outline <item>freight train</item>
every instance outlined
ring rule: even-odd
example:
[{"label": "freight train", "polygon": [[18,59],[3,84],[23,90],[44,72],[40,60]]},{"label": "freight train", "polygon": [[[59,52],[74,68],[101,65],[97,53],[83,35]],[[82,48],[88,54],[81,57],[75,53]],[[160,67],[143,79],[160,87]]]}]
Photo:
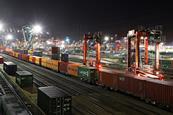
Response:
[{"label": "freight train", "polygon": [[57,60],[53,60],[48,58],[42,57],[38,57],[30,55],[25,54],[21,54],[13,51],[9,51],[5,53],[16,58],[47,68],[55,71],[58,72],[72,76],[77,77],[82,80],[86,81],[90,83],[95,83],[98,85],[100,85],[111,89],[120,91],[139,98],[151,103],[168,108],[172,111],[173,111],[173,81],[169,80],[170,81],[153,79],[146,77],[148,76],[144,77],[137,76],[131,73],[122,71],[106,69],[103,69],[103,68],[98,71],[96,68],[92,67],[88,67],[81,64],[78,64],[70,62],[64,62],[62,59],[61,61]]}]

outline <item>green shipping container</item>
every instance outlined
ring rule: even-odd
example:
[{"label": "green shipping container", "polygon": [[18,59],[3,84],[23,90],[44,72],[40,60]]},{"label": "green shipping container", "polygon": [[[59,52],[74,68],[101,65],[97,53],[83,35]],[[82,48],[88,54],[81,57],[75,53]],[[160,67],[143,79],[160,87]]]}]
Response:
[{"label": "green shipping container", "polygon": [[81,80],[86,81],[90,83],[95,83],[98,79],[97,73],[97,69],[93,67],[82,66],[78,68],[78,75]]},{"label": "green shipping container", "polygon": [[21,87],[32,86],[33,82],[33,74],[27,71],[17,71],[16,74],[16,83]]},{"label": "green shipping container", "polygon": [[161,67],[164,68],[168,68],[172,67],[172,63],[171,60],[160,60]]}]

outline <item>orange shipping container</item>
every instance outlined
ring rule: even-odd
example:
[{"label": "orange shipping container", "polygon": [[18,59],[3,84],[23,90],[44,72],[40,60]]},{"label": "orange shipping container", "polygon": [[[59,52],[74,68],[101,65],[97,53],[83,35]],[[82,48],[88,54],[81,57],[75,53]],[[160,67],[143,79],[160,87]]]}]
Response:
[{"label": "orange shipping container", "polygon": [[78,76],[78,66],[79,68],[80,64],[68,64],[67,70],[68,74],[76,77]]},{"label": "orange shipping container", "polygon": [[57,71],[59,70],[58,65],[59,67],[59,61],[57,60],[51,60],[51,65],[52,63],[51,69]]},{"label": "orange shipping container", "polygon": [[22,54],[22,60],[29,61],[29,55],[25,54]]},{"label": "orange shipping container", "polygon": [[14,57],[18,58],[19,57],[19,53],[15,52]]},{"label": "orange shipping container", "polygon": [[29,62],[33,63],[32,62],[32,56],[29,56]]},{"label": "orange shipping container", "polygon": [[41,64],[43,67],[47,67],[47,62],[48,58],[42,58],[41,63]]},{"label": "orange shipping container", "polygon": [[41,65],[42,58],[40,57],[35,57],[35,64],[40,65]]}]

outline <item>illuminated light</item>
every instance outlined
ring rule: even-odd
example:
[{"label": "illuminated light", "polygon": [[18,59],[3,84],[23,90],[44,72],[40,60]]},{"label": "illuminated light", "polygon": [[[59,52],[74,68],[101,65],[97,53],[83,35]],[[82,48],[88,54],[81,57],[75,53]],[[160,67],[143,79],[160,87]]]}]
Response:
[{"label": "illuminated light", "polygon": [[135,30],[132,30],[128,32],[128,36],[133,36],[135,34]]},{"label": "illuminated light", "polygon": [[66,43],[64,42],[66,41],[62,41],[62,44]]},{"label": "illuminated light", "polygon": [[45,33],[48,35],[51,33],[47,32]]},{"label": "illuminated light", "polygon": [[140,73],[138,73],[137,76],[140,77]]},{"label": "illuminated light", "polygon": [[12,40],[13,39],[13,35],[9,34],[7,35],[6,35],[5,39],[8,40]]},{"label": "illuminated light", "polygon": [[105,41],[109,41],[109,37],[107,36],[105,36],[104,39]]},{"label": "illuminated light", "polygon": [[48,41],[45,42],[49,45],[53,43],[49,41]]},{"label": "illuminated light", "polygon": [[102,68],[102,65],[100,63],[98,67],[101,68]]},{"label": "illuminated light", "polygon": [[42,33],[42,27],[39,25],[34,25],[32,31],[33,33],[37,34]]},{"label": "illuminated light", "polygon": [[164,76],[161,74],[160,73],[159,80],[164,80]]},{"label": "illuminated light", "polygon": [[140,39],[143,40],[144,38],[142,35]]},{"label": "illuminated light", "polygon": [[159,44],[162,46],[165,44],[162,42]]},{"label": "illuminated light", "polygon": [[159,45],[160,44],[156,43],[156,50],[155,54],[156,52],[156,58],[155,56],[156,60],[155,58],[156,62],[156,68],[158,71],[159,67]]},{"label": "illuminated light", "polygon": [[145,40],[149,38],[145,37]]},{"label": "illuminated light", "polygon": [[159,75],[159,71],[158,72],[157,70],[156,75]]},{"label": "illuminated light", "polygon": [[61,46],[62,49],[66,47],[65,46],[63,43]]},{"label": "illuminated light", "polygon": [[2,31],[4,26],[1,22],[0,25],[0,31]]},{"label": "illuminated light", "polygon": [[65,41],[68,43],[70,42],[69,36],[68,38],[67,36]]}]

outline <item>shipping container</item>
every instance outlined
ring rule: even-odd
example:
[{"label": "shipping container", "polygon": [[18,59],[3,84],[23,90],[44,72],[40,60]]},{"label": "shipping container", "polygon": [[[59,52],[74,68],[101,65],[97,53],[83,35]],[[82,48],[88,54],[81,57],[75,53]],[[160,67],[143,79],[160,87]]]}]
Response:
[{"label": "shipping container", "polygon": [[42,58],[40,57],[35,57],[35,64],[40,65],[41,65]]},{"label": "shipping container", "polygon": [[38,88],[37,99],[38,97],[37,102],[38,106],[44,111],[46,115],[71,115],[72,100],[71,96],[68,95],[57,88],[58,87],[53,86],[50,86],[46,87],[42,87]]},{"label": "shipping container", "polygon": [[51,60],[51,65],[52,63],[51,69],[57,71],[58,73],[59,69],[59,61],[57,60]]},{"label": "shipping container", "polygon": [[118,78],[118,90],[119,90],[123,92],[131,94],[132,92],[132,80],[133,76],[132,75],[128,73],[129,74],[125,73],[119,73]]},{"label": "shipping container", "polygon": [[61,54],[61,61],[68,62],[69,60],[69,55],[67,54]]},{"label": "shipping container", "polygon": [[4,60],[2,56],[0,56],[0,64],[3,64]]},{"label": "shipping container", "polygon": [[60,62],[59,63],[59,71],[62,73],[67,74],[68,72],[67,73],[67,68],[69,63],[68,62],[64,62],[62,61]]},{"label": "shipping container", "polygon": [[47,64],[48,58],[43,57],[41,62],[41,66],[46,67],[47,67]]},{"label": "shipping container", "polygon": [[172,60],[160,60],[160,64],[162,68],[169,68],[173,67],[172,62]]},{"label": "shipping container", "polygon": [[146,87],[145,91],[146,95],[146,99],[152,102],[153,102],[166,106],[170,106],[171,104],[173,108],[173,85],[171,81],[164,81],[151,79],[147,79],[146,82]]},{"label": "shipping container", "polygon": [[101,69],[99,73],[99,76],[98,83],[103,86],[113,89],[117,90],[118,86],[118,76],[119,72],[117,71],[109,70],[105,69]]},{"label": "shipping container", "polygon": [[22,54],[19,53],[18,55],[18,59],[22,60]]},{"label": "shipping container", "polygon": [[67,68],[67,72],[68,74],[73,76],[78,77],[78,69],[80,65],[81,64],[77,64],[73,63],[74,64],[68,64]]},{"label": "shipping container", "polygon": [[33,56],[37,56],[42,57],[42,52],[40,51],[34,51],[33,54]]},{"label": "shipping container", "polygon": [[97,73],[97,69],[93,67],[81,66],[78,68],[78,75],[81,80],[86,81],[90,83],[94,83],[95,85],[95,83],[98,79]]},{"label": "shipping container", "polygon": [[2,115],[30,115],[25,108],[18,100],[14,95],[7,94],[9,95],[4,95],[0,97],[1,102],[0,113]]},{"label": "shipping container", "polygon": [[19,53],[22,54],[28,54],[28,50],[19,50]]},{"label": "shipping container", "polygon": [[60,54],[60,47],[52,47],[52,54]]},{"label": "shipping container", "polygon": [[55,60],[60,60],[60,54],[52,54],[52,57],[51,58]]},{"label": "shipping container", "polygon": [[33,82],[33,74],[27,71],[17,71],[16,74],[16,83],[21,87],[27,87],[30,86],[28,87],[32,86]]},{"label": "shipping container", "polygon": [[32,56],[32,63],[34,63],[35,65],[36,60],[36,56]]},{"label": "shipping container", "polygon": [[14,55],[15,58],[18,58],[19,54],[20,53],[15,52]]},{"label": "shipping container", "polygon": [[28,63],[29,59],[29,55],[25,54],[22,54],[22,60],[27,61]]},{"label": "shipping container", "polygon": [[33,63],[32,62],[32,57],[34,56],[30,55],[29,58],[29,62]]},{"label": "shipping container", "polygon": [[131,77],[130,81],[131,79],[130,83],[132,84],[130,84],[132,87],[131,91],[133,95],[133,96],[140,97],[142,99],[146,98],[145,97],[145,87],[146,79],[148,78],[138,76],[132,77]]},{"label": "shipping container", "polygon": [[17,70],[17,65],[12,62],[4,62],[3,66],[3,70],[8,74],[11,75],[15,75]]}]

